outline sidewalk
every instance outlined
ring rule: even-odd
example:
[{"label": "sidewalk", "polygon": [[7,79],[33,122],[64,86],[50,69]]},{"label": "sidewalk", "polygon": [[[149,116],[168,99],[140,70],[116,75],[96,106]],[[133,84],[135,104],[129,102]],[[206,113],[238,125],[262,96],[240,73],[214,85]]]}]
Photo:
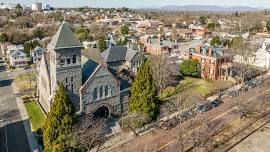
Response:
[{"label": "sidewalk", "polygon": [[[19,111],[20,111],[21,119],[23,122],[23,123],[27,137],[29,146],[32,151],[36,150],[37,149],[41,152],[42,150],[39,146],[36,140],[34,133],[32,132],[30,120],[23,102],[20,97],[16,97],[16,101]],[[16,94],[14,95],[19,94],[19,92],[16,87],[14,83],[11,84],[14,94]]]}]

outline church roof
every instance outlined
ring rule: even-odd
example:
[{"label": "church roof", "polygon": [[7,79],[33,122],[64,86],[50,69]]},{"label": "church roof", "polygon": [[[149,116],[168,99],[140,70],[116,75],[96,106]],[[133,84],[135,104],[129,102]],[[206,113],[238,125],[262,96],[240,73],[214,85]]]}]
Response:
[{"label": "church roof", "polygon": [[82,45],[78,39],[76,38],[71,29],[69,24],[65,22],[63,22],[61,26],[60,26],[58,30],[52,39],[49,45],[53,47],[54,49],[69,48],[78,47],[82,47]]},{"label": "church roof", "polygon": [[127,60],[128,61],[132,60],[132,58],[136,55],[138,51],[137,50],[133,50],[128,48],[125,46],[114,46],[112,47],[107,49],[101,53],[102,58],[108,63],[110,62],[123,61]]},{"label": "church roof", "polygon": [[98,64],[101,64],[101,56],[100,52],[98,48],[88,48],[90,49],[82,50],[82,55],[87,58]]}]

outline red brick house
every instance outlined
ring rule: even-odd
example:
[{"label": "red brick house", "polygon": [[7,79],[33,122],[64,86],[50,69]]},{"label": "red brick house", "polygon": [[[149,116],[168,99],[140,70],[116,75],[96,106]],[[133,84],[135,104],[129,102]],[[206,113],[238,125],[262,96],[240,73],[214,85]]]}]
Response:
[{"label": "red brick house", "polygon": [[222,46],[206,46],[206,45],[202,47],[200,46],[195,49],[191,49],[190,52],[190,59],[195,59],[199,61],[201,66],[201,77],[204,78],[211,78],[212,80],[216,80],[227,79],[228,77],[228,67],[232,61],[232,57],[227,54],[225,50],[227,50]]}]

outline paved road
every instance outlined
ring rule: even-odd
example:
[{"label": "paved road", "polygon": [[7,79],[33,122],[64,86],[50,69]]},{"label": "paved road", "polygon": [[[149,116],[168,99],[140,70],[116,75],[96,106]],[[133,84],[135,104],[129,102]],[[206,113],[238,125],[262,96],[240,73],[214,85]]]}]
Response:
[{"label": "paved road", "polygon": [[[117,152],[122,151],[154,151],[158,150],[159,152],[172,151],[178,150],[174,148],[178,146],[175,139],[177,138],[177,133],[179,133],[181,129],[181,128],[185,128],[185,124],[189,125],[187,121],[168,131],[165,131],[161,129],[156,129],[154,132],[146,134],[135,139],[123,145],[112,150],[113,151]],[[266,79],[264,84],[254,89],[252,89],[247,92],[242,94],[241,96],[241,100],[237,98],[232,100],[231,98],[227,97],[223,99],[224,103],[220,106],[206,113],[199,115],[198,115],[194,118],[195,122],[207,122],[215,120],[222,120],[222,121],[227,123],[233,121],[236,117],[234,116],[238,115],[232,110],[234,106],[234,102],[239,101],[240,101],[244,102],[249,100],[264,91],[268,91],[270,82],[269,75],[265,76]],[[171,150],[169,149],[172,148]]]},{"label": "paved road", "polygon": [[269,141],[270,143],[270,123],[268,123],[260,129],[256,131],[256,132],[249,136],[245,139],[242,141],[232,149],[231,148],[230,152],[269,152],[270,146]]},{"label": "paved road", "polygon": [[20,113],[16,102],[16,97],[13,93],[13,90],[11,86],[12,80],[8,77],[8,73],[4,71],[3,71],[1,72],[0,73],[0,152],[30,152],[30,150],[23,123],[21,119]]}]

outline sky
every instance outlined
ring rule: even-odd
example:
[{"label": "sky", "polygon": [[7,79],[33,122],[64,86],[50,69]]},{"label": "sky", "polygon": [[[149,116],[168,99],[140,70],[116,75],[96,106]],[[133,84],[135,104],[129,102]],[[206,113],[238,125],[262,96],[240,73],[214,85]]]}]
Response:
[{"label": "sky", "polygon": [[[40,2],[52,5],[54,7],[80,7],[84,6],[97,7],[128,7],[133,8],[150,7],[154,6],[156,7],[168,5],[210,5],[225,6],[223,7],[230,6],[241,6],[258,7],[262,7],[264,8],[269,6],[270,8],[270,0],[38,0],[38,2]],[[0,0],[1,3],[21,3],[30,6],[31,4],[36,2],[36,0]]]}]

